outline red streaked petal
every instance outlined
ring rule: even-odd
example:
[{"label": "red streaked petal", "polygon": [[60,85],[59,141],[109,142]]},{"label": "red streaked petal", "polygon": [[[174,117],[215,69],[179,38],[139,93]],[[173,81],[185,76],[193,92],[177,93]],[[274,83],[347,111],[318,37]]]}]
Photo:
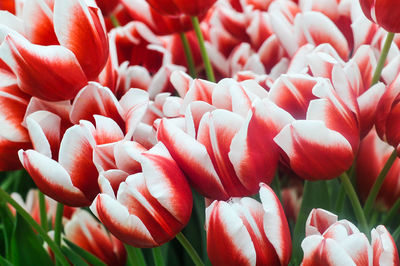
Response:
[{"label": "red streaked petal", "polygon": [[124,265],[125,263],[126,255],[125,250],[121,242],[117,240],[107,232],[105,228],[91,215],[87,212],[83,210],[78,210],[64,226],[65,236],[68,240],[96,256],[108,265]]},{"label": "red streaked petal", "polygon": [[387,230],[384,225],[380,225],[372,230],[371,233],[373,252],[373,266],[388,265],[394,265],[396,266],[400,265],[399,256],[395,242],[393,238]]},{"label": "red streaked petal", "polygon": [[90,121],[94,124],[94,114],[105,116],[110,118],[117,122],[118,125],[123,127],[124,123],[121,116],[122,110],[117,100],[113,94],[108,88],[104,87],[97,83],[93,82],[88,82],[90,83],[79,92],[74,100],[71,110],[70,115],[71,122],[77,124],[81,120],[86,120]]},{"label": "red streaked petal", "polygon": [[383,83],[377,83],[366,91],[362,95],[358,97],[357,101],[360,109],[360,127],[361,139],[370,131],[372,127],[375,122],[376,118],[377,107],[380,100],[385,91],[386,87]]},{"label": "red streaked petal", "polygon": [[96,128],[94,136],[97,146],[98,145],[106,144],[116,142],[122,140],[124,136],[122,131],[121,129],[115,121],[110,118],[105,116],[95,115],[94,116],[96,127]]},{"label": "red streaked petal", "polygon": [[82,68],[89,80],[96,78],[106,64],[108,57],[108,41],[105,29],[104,21],[99,9],[95,7],[87,5],[84,0],[74,0],[66,1],[55,0],[54,11],[54,26],[55,32],[60,44],[64,46],[73,52],[78,60]]},{"label": "red streaked petal", "polygon": [[264,220],[263,225],[265,233],[275,250],[279,258],[281,265],[288,265],[291,255],[292,248],[289,228],[285,214],[279,200],[273,191],[270,187],[264,184],[260,184],[260,197],[265,213],[263,219]]},{"label": "red streaked petal", "polygon": [[[53,9],[54,1],[47,1],[52,3],[48,3],[44,0],[32,0],[25,3],[24,2],[23,11],[24,27],[26,36],[31,42],[35,44],[46,45],[57,45],[58,41],[54,31],[53,20]],[[50,6],[47,4],[51,4]]]},{"label": "red streaked petal", "polygon": [[50,158],[57,159],[61,136],[61,118],[54,114],[47,111],[38,111],[29,115],[26,119],[27,126],[32,143],[35,150],[45,155]]},{"label": "red streaked petal", "polygon": [[205,147],[173,124],[166,119],[163,119],[160,124],[158,129],[157,136],[158,140],[162,142],[167,148],[169,152],[181,169],[185,172],[191,183],[200,193],[210,198],[217,198],[228,199],[229,197],[226,193],[224,188],[221,183]]},{"label": "red streaked petal", "polygon": [[322,121],[312,120],[301,120],[295,121],[291,124],[286,126],[274,139],[277,144],[282,148],[289,158],[291,169],[304,179],[311,180],[331,179],[336,177],[345,171],[351,166],[354,155],[350,144],[342,135],[335,131],[328,129]]},{"label": "red streaked petal", "polygon": [[38,187],[43,193],[56,200],[70,206],[87,206],[91,203],[78,188],[74,186],[68,173],[62,166],[55,161],[33,150],[26,150],[28,151],[19,150],[19,157],[24,167],[28,172]]},{"label": "red streaked petal", "polygon": [[22,125],[23,118],[27,107],[29,96],[23,93],[19,90],[17,86],[12,86],[8,87],[0,88],[0,136],[14,142],[29,142],[29,137],[27,131]]},{"label": "red streaked petal", "polygon": [[99,194],[95,199],[90,207],[91,210],[110,232],[122,241],[128,244],[139,247],[153,247],[158,245],[153,238],[143,222],[142,222],[140,218],[133,213],[130,213],[128,207],[106,194]]},{"label": "red streaked petal", "polygon": [[229,205],[228,203],[221,201],[214,201],[206,210],[206,220],[207,242],[207,252],[211,262],[215,265],[227,266],[230,265],[256,265],[256,253],[249,233],[243,223],[243,222]]},{"label": "red streaked petal", "polygon": [[140,160],[145,178],[147,187],[151,195],[167,210],[178,220],[183,224],[186,224],[189,220],[192,208],[192,195],[188,184],[183,174],[176,163],[172,158],[165,146],[160,141],[150,150],[142,153],[142,156]]},{"label": "red streaked petal", "polygon": [[297,29],[302,31],[302,33],[309,43],[316,45],[327,43],[333,46],[338,53],[345,61],[348,57],[350,52],[347,41],[345,37],[332,21],[323,14],[319,12],[309,11],[311,12],[305,12],[296,16],[295,22],[295,26]]},{"label": "red streaked petal", "polygon": [[33,145],[29,142],[13,142],[0,136],[0,171],[8,171],[15,170],[23,168],[22,167],[21,163],[18,157],[18,151],[21,149],[31,149]]},{"label": "red streaked petal", "polygon": [[279,77],[274,83],[270,90],[269,96],[271,101],[288,112],[297,119],[305,119],[308,106],[310,101],[316,98],[312,91],[313,87],[316,85],[317,81],[316,79],[307,75],[297,74],[286,75],[284,74]]},{"label": "red streaked petal", "polygon": [[205,114],[200,121],[197,139],[198,141],[205,146],[215,169],[225,189],[230,196],[243,196],[251,194],[247,189],[240,181],[235,172],[233,165],[229,158],[230,147],[232,140],[244,123],[244,119],[235,113],[220,109]]},{"label": "red streaked petal", "polygon": [[[97,182],[98,176],[98,172],[93,162],[93,154],[94,140],[90,130],[94,130],[93,125],[87,122],[80,125],[76,125],[68,129],[65,133],[60,145],[59,157],[59,161],[69,174],[71,180],[75,187],[79,188],[86,196],[89,200],[93,200],[99,192],[99,188]],[[88,128],[90,125],[91,129]]]},{"label": "red streaked petal", "polygon": [[320,236],[316,235],[312,235],[304,239],[301,245],[304,252],[304,257],[302,263],[303,266],[308,266],[331,265],[354,265],[352,258],[347,254],[346,250],[339,245],[335,240],[331,239],[324,239]]},{"label": "red streaked petal", "polygon": [[18,80],[18,85],[24,92],[45,100],[54,101],[72,99],[77,93],[87,82],[86,78],[75,56],[71,51],[61,46],[41,46],[32,44],[22,37],[14,35],[8,35],[3,43],[0,47],[0,58],[12,69]]},{"label": "red streaked petal", "polygon": [[331,225],[338,221],[338,216],[330,212],[320,208],[316,209],[314,207],[310,213],[307,219],[305,228],[306,232],[305,236],[316,235],[322,235]]},{"label": "red streaked petal", "polygon": [[233,138],[230,146],[229,157],[234,167],[236,174],[243,185],[250,191],[254,193],[259,190],[259,182],[269,183],[271,182],[277,167],[279,156],[278,148],[273,140],[277,133],[287,124],[291,123],[293,119],[288,113],[278,107],[270,101],[266,99],[264,101],[256,100],[253,107],[249,113],[244,124]]}]

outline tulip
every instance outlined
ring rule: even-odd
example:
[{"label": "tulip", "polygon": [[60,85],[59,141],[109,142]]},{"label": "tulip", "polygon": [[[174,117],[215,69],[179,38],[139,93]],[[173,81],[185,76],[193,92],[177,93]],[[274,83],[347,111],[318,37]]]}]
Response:
[{"label": "tulip", "polygon": [[376,130],[380,138],[395,148],[399,148],[400,141],[399,126],[399,122],[400,117],[399,113],[400,109],[400,105],[398,100],[400,96],[400,75],[397,75],[394,81],[390,84],[380,100],[377,109],[376,120],[375,127],[376,125]]},{"label": "tulip", "polygon": [[371,241],[373,249],[373,265],[376,266],[392,265],[396,266],[400,265],[400,261],[399,256],[397,249],[396,244],[393,238],[387,230],[382,224],[377,227],[371,230],[371,235],[372,241]]},{"label": "tulip", "polygon": [[260,195],[261,203],[251,198],[233,198],[226,202],[222,201],[214,201],[206,210],[207,251],[212,265],[288,265],[290,259],[291,249],[291,243],[289,227],[286,218],[279,200],[270,187],[262,183],[260,185]]},{"label": "tulip", "polygon": [[192,208],[192,196],[190,188],[183,174],[163,144],[159,143],[146,152],[141,148],[128,142],[130,149],[126,151],[125,155],[116,157],[116,162],[121,168],[123,163],[125,171],[117,170],[110,170],[105,172],[100,176],[99,181],[101,192],[94,200],[90,208],[97,217],[113,235],[127,244],[143,248],[159,246],[169,241],[182,230],[189,220]]},{"label": "tulip", "polygon": [[102,12],[103,16],[107,16],[111,14],[109,13],[112,13],[120,2],[120,0],[95,0],[95,1],[97,5],[100,9]]},{"label": "tulip", "polygon": [[36,0],[28,1],[24,8],[24,28],[23,35],[3,25],[0,26],[0,58],[12,71],[16,75],[19,87],[22,91],[45,100],[55,101],[72,99],[83,86],[90,80],[96,79],[107,62],[108,54],[108,42],[102,15],[97,7],[89,5],[84,0],[62,1],[57,0],[53,1]]},{"label": "tulip", "polygon": [[369,0],[360,0],[360,4],[363,12],[368,19],[377,24],[389,32],[400,32],[400,21],[397,19],[400,15],[400,7],[398,1],[382,0],[373,1]]},{"label": "tulip", "polygon": [[[366,200],[375,181],[394,149],[394,148],[389,145],[380,139],[374,128],[361,142],[356,161],[356,174],[358,191],[362,199]],[[400,196],[400,159],[396,158],[392,166],[386,176],[376,200],[376,205],[384,209],[390,209],[391,207]]]},{"label": "tulip", "polygon": [[[27,194],[25,201],[23,199],[20,194],[15,192],[11,194],[11,197],[21,205],[31,216],[37,223],[41,224],[40,216],[40,212],[39,199],[38,195],[39,191],[36,189],[30,189]],[[46,215],[47,219],[52,221],[54,227],[54,223],[56,214],[57,202],[50,198],[45,195],[45,207]],[[78,209],[72,207],[64,206],[63,213],[63,217],[62,221],[64,225],[72,216]],[[13,213],[15,212],[15,209],[12,207],[10,207]]]},{"label": "tulip", "polygon": [[196,0],[192,1],[182,0],[146,0],[152,7],[160,13],[165,15],[174,16],[178,16],[183,14],[190,16],[198,16],[204,14],[217,0]]},{"label": "tulip", "polygon": [[134,1],[126,0],[121,0],[124,6],[134,20],[140,21],[146,24],[155,34],[160,35],[168,35],[174,33],[178,33],[187,31],[192,29],[190,22],[190,18],[186,16],[172,17],[162,15],[156,11],[144,0],[138,0]]},{"label": "tulip", "polygon": [[[276,169],[279,157],[278,149],[271,139],[287,124],[294,120],[287,112],[277,106],[267,99],[257,99],[256,90],[261,90],[260,94],[265,93],[264,89],[257,85],[253,87],[241,85],[230,79],[226,79],[215,85],[214,83],[194,81],[184,100],[183,105],[187,104],[186,111],[186,131],[182,130],[167,119],[162,120],[157,131],[157,137],[159,141],[163,142],[173,157],[188,177],[192,185],[204,196],[213,199],[226,200],[230,197],[238,197],[251,195],[258,191],[260,182],[271,183]],[[253,103],[250,97],[254,98]]]},{"label": "tulip", "polygon": [[301,245],[304,252],[304,256],[302,265],[306,266],[313,265],[372,265],[376,266],[391,265],[399,266],[399,258],[395,242],[385,227],[381,225],[371,231],[372,240],[371,245],[366,236],[357,229],[357,227],[347,220],[338,220],[337,216],[329,212],[322,209],[312,209],[306,223],[306,236]]},{"label": "tulip", "polygon": [[[44,135],[44,137],[36,138],[32,138],[32,140],[38,140],[34,144],[36,150],[19,150],[20,161],[28,172],[38,187],[43,193],[60,202],[72,206],[89,206],[100,191],[97,182],[98,176],[98,172],[93,162],[93,151],[97,145],[115,142],[123,139],[123,133],[117,124],[109,118],[99,116],[95,116],[96,128],[89,121],[81,120],[79,125],[75,125],[66,130],[62,137],[58,131],[60,126],[60,120],[53,114],[44,112],[41,116],[50,117],[46,119],[40,119],[42,123],[28,122],[32,125],[30,128],[30,135],[37,136]],[[52,159],[51,146],[55,143],[59,143],[59,147],[58,161]],[[28,117],[33,119],[37,112],[32,114]]]},{"label": "tulip", "polygon": [[125,265],[126,261],[126,251],[123,245],[123,243],[107,232],[103,225],[97,221],[94,217],[84,210],[78,210],[64,226],[65,238],[85,250],[91,253],[108,265],[117,265],[115,266]]},{"label": "tulip", "polygon": [[15,77],[11,74],[9,78],[0,71],[0,107],[1,105],[0,114],[0,171],[14,170],[21,168],[17,153],[19,149],[27,149],[31,148],[31,145],[28,132],[22,124],[29,100],[29,96],[21,91],[17,86]]}]

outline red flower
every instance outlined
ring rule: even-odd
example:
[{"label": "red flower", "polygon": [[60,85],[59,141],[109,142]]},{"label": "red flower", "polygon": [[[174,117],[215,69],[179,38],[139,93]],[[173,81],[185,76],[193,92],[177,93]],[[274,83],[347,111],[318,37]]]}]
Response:
[{"label": "red flower", "polygon": [[119,169],[110,169],[100,174],[99,183],[102,192],[95,199],[90,207],[93,212],[112,234],[124,242],[137,247],[153,247],[161,245],[174,238],[176,234],[182,230],[189,220],[192,208],[192,196],[190,188],[183,174],[162,143],[158,143],[151,149],[147,151],[137,143],[131,142],[126,142],[116,146],[114,150],[115,162]]},{"label": "red flower", "polygon": [[279,200],[272,190],[266,185],[261,183],[260,193],[261,203],[251,198],[234,198],[227,202],[221,201],[214,201],[206,210],[207,251],[211,262],[214,265],[287,265],[290,259],[291,249],[291,242],[289,228],[286,218]]},{"label": "red flower", "polygon": [[198,16],[204,14],[217,0],[147,0],[148,3],[157,11],[162,14],[173,16],[185,15],[192,16]]},{"label": "red flower", "polygon": [[114,265],[118,266],[125,265],[126,261],[126,251],[123,245],[123,243],[110,234],[105,229],[94,217],[84,210],[78,210],[65,225],[65,238],[96,256],[108,265]]},{"label": "red flower", "polygon": [[[373,185],[389,156],[393,151],[395,149],[380,139],[374,128],[361,142],[356,162],[357,184],[358,191],[362,199],[366,199]],[[393,165],[390,169],[379,192],[377,199],[377,205],[387,209],[391,207],[400,196],[400,159],[397,157]]]},{"label": "red flower", "polygon": [[400,32],[400,20],[398,19],[400,15],[400,3],[395,0],[360,0],[360,4],[363,11],[366,17],[373,22],[379,25],[387,31],[392,32]]},{"label": "red flower", "polygon": [[388,265],[399,266],[399,257],[395,242],[390,234],[384,226],[380,225],[371,231],[372,241],[371,245],[366,236],[357,229],[357,227],[347,220],[337,220],[337,216],[329,212],[322,209],[313,209],[308,218],[306,224],[306,237],[301,244],[304,254],[302,265],[306,266],[323,265],[329,266],[338,265],[368,265],[379,266]]}]

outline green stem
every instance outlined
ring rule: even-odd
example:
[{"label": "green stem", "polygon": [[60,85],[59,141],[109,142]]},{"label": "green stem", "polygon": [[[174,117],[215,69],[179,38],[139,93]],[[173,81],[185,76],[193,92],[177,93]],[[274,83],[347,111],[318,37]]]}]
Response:
[{"label": "green stem", "polygon": [[364,206],[364,212],[367,217],[368,217],[372,209],[373,203],[374,203],[377,196],[386,176],[394,162],[397,157],[396,149],[395,149],[387,160],[383,168],[379,174],[377,179],[376,179],[374,184],[371,190],[370,191]]},{"label": "green stem", "polygon": [[180,232],[176,235],[176,237],[177,239],[185,249],[189,255],[196,266],[204,266],[204,264],[200,258],[196,251],[184,235]]},{"label": "green stem", "polygon": [[133,266],[145,266],[147,265],[141,249],[125,244],[126,245],[124,245],[129,259]]},{"label": "green stem", "polygon": [[192,17],[191,18],[193,27],[197,37],[200,49],[200,50],[204,64],[205,69],[208,80],[212,82],[215,82],[215,78],[214,74],[208,55],[206,50],[203,36],[201,30],[198,18],[194,16]]},{"label": "green stem", "polygon": [[397,199],[397,200],[388,212],[386,216],[383,220],[381,224],[387,225],[398,213],[400,209],[400,198]]},{"label": "green stem", "polygon": [[59,246],[61,245],[61,236],[62,222],[64,205],[61,203],[57,203],[56,215],[55,219],[54,234],[54,239],[55,243]]},{"label": "green stem", "polygon": [[45,197],[43,193],[39,190],[38,191],[39,204],[40,214],[40,219],[41,225],[44,231],[47,232],[48,230],[48,225],[46,208]]},{"label": "green stem", "polygon": [[335,209],[335,213],[337,213],[341,211],[342,210],[345,198],[345,191],[344,186],[341,186],[340,188],[338,197],[336,201]]},{"label": "green stem", "polygon": [[388,32],[384,45],[383,49],[382,49],[380,57],[378,62],[372,79],[371,86],[377,83],[379,80],[381,76],[381,73],[383,68],[392,42],[394,37],[394,33],[390,32]]},{"label": "green stem", "polygon": [[164,262],[160,247],[155,247],[157,248],[152,248],[152,253],[155,266],[163,266],[165,265]]},{"label": "green stem", "polygon": [[344,186],[345,191],[348,196],[354,210],[357,219],[359,224],[362,226],[362,231],[367,234],[368,234],[369,230],[368,224],[362,208],[360,202],[348,176],[346,172],[344,172],[340,177],[342,184],[342,186]]},{"label": "green stem", "polygon": [[30,226],[32,226],[45,242],[47,243],[54,253],[56,257],[61,264],[65,266],[69,266],[69,262],[68,261],[64,256],[59,247],[47,234],[39,224],[31,217],[29,213],[24,210],[16,201],[9,196],[7,192],[0,188],[0,197],[2,198],[12,206],[13,206],[18,213],[23,217]]},{"label": "green stem", "polygon": [[184,50],[185,56],[187,61],[189,73],[192,78],[196,78],[197,76],[195,65],[190,45],[186,36],[185,33],[181,32],[182,33],[179,33],[182,43]]},{"label": "green stem", "polygon": [[118,27],[121,26],[117,18],[114,14],[111,14],[110,17],[111,22],[114,27]]}]

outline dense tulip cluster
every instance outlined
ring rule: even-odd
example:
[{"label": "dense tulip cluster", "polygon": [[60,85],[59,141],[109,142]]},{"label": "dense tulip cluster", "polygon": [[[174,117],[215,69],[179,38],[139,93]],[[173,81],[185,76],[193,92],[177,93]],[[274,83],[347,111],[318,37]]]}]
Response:
[{"label": "dense tulip cluster", "polygon": [[[4,229],[4,251],[0,250],[0,263],[22,263],[16,256],[26,256],[15,245],[19,230],[33,236],[42,262],[52,260],[62,264],[71,264],[145,265],[150,257],[135,248],[152,248],[154,263],[159,266],[163,254],[180,251],[171,240],[177,237],[197,266],[209,259],[213,265],[346,265],[399,266],[400,210],[400,112],[400,38],[393,37],[393,32],[400,32],[400,5],[395,1],[373,0],[161,0],[5,0],[0,3],[0,171],[10,171],[4,181],[0,179],[0,227]],[[187,226],[190,235],[199,235],[197,245],[204,250],[201,260],[181,231]],[[175,254],[166,265],[188,264]],[[22,217],[34,228],[23,228]],[[26,172],[34,182],[22,180]],[[169,242],[163,251],[156,248]],[[14,233],[6,233],[11,223]]]}]

